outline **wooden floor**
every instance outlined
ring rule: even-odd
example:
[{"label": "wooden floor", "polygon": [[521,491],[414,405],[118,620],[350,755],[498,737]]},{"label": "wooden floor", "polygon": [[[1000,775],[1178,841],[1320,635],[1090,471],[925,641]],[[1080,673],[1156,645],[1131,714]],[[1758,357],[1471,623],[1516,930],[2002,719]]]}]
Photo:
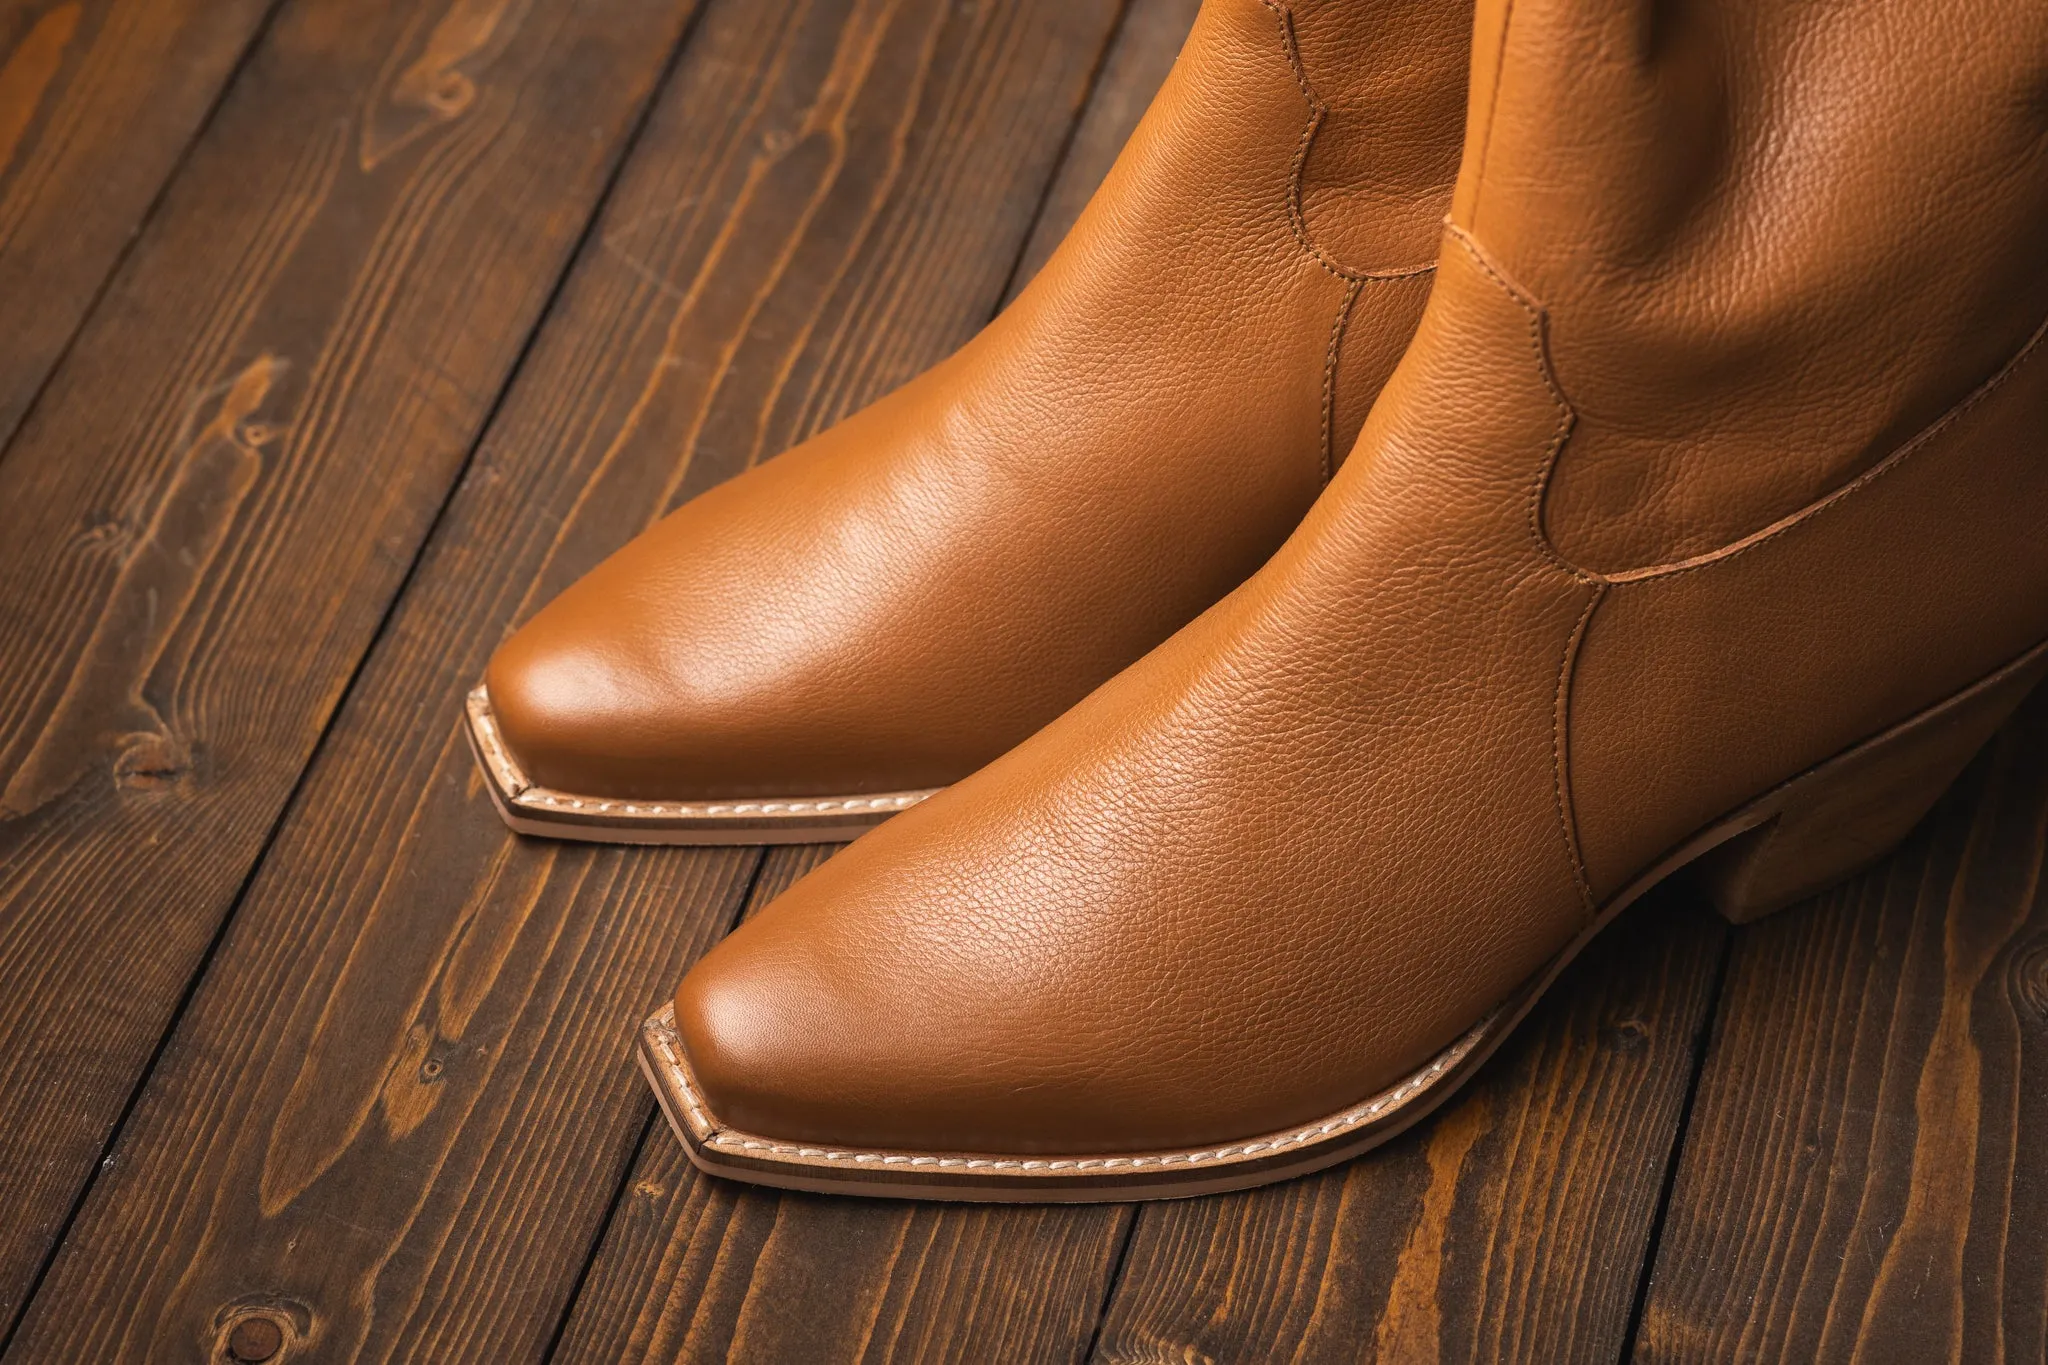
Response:
[{"label": "wooden floor", "polygon": [[1431,1123],[1353,1166],[1255,1193],[1143,1207],[977,1209],[776,1195],[694,1176],[630,1064],[632,1030],[698,953],[830,849],[598,851],[509,838],[492,813],[457,731],[461,698],[509,627],[656,515],[905,380],[971,335],[1037,266],[1100,176],[1186,31],[1193,0],[8,0],[4,0],[0,0],[0,1279],[5,1361],[526,1361],[1691,1361],[2042,1362],[2048,1335],[2048,702],[2024,711],[1897,857],[1811,905],[1733,933],[1677,892],[1641,906],[1591,952],[1472,1087]]}]

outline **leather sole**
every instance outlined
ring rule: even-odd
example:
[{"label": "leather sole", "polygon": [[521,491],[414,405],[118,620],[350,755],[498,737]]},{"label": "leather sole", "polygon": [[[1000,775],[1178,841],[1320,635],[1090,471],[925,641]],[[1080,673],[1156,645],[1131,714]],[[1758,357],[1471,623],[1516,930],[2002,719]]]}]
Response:
[{"label": "leather sole", "polygon": [[789,1142],[724,1127],[705,1105],[675,1030],[672,1003],[643,1024],[637,1056],[666,1117],[694,1164],[711,1174],[782,1188],[856,1195],[998,1202],[1084,1202],[1183,1197],[1240,1189],[1313,1172],[1362,1154],[1391,1139],[1441,1105],[1479,1068],[1597,933],[1654,886],[1682,870],[1692,871],[1719,912],[1742,924],[1794,903],[1882,857],[1919,822],[1972,758],[2048,672],[2047,642],[1961,692],[1795,777],[1700,832],[1614,897],[1564,951],[1450,1047],[1397,1084],[1322,1120],[1219,1145],[1173,1151],[1055,1156],[885,1150]]},{"label": "leather sole", "polygon": [[503,744],[485,686],[479,685],[467,695],[464,726],[494,803],[505,823],[519,833],[559,839],[619,844],[734,845],[844,841],[933,795],[937,789],[844,797],[738,799],[700,802],[632,800],[567,793],[531,782]]}]

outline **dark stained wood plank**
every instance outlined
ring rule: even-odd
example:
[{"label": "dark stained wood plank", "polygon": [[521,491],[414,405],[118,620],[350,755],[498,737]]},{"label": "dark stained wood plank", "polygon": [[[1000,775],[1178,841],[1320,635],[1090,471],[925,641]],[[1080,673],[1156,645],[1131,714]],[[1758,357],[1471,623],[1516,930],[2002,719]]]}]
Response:
[{"label": "dark stained wood plank", "polygon": [[813,844],[777,847],[767,851],[761,870],[749,894],[742,918],[751,916],[786,890],[804,875],[823,863],[846,845],[840,844]]},{"label": "dark stained wood plank", "polygon": [[1076,1361],[1085,1353],[1129,1210],[1116,1205],[1084,1209],[951,1206],[775,1193],[700,1176],[671,1141],[652,1145],[637,1169],[613,1224],[598,1275],[586,1286],[557,1359],[569,1362],[719,1361],[762,1362],[998,1361],[1003,1362]]},{"label": "dark stained wood plank", "polygon": [[15,429],[275,0],[0,0],[0,292],[6,326],[0,330],[0,459]]},{"label": "dark stained wood plank", "polygon": [[1854,882],[1739,934],[1634,1353],[1639,1361],[2039,1362],[2048,1359],[2048,897],[2041,880],[2048,833],[2048,692],[2035,697],[1897,856]]},{"label": "dark stained wood plank", "polygon": [[[1129,1209],[966,1209],[852,1202],[750,1189],[706,1178],[692,1168],[671,1135],[657,1125],[644,1144],[566,1330],[559,1358],[579,1361],[750,1360],[1072,1360],[1086,1351],[1131,1217]],[[1193,20],[1200,0],[1130,0],[1011,282],[1011,295],[1035,274],[1099,184],[1169,68]],[[748,910],[752,912],[831,853],[833,845],[771,850]]]},{"label": "dark stained wood plank", "polygon": [[1060,243],[1102,181],[1164,79],[1191,28],[1202,0],[1128,0],[1116,39],[1104,61],[1103,68],[1012,279],[1011,295],[1027,285]]},{"label": "dark stained wood plank", "polygon": [[460,700],[511,623],[671,503],[771,452],[957,346],[992,310],[1114,16],[1092,1],[713,0],[605,212],[307,779],[25,1321],[18,1349],[25,1360],[177,1357],[253,1310],[275,1315],[297,1358],[505,1362],[537,1356],[555,1331],[653,1111],[630,1051],[636,1027],[703,947],[731,924],[755,851],[574,848],[512,838],[493,815],[459,734]]},{"label": "dark stained wood plank", "polygon": [[0,1182],[11,1202],[0,1232],[0,1322],[11,1318],[267,837],[518,357],[683,29],[690,0],[293,0],[268,30],[0,467],[0,784]]},{"label": "dark stained wood plank", "polygon": [[1621,1353],[1700,1038],[1708,1015],[1725,927],[1688,897],[1660,892],[1599,938],[1471,1085],[1434,1118],[1375,1153],[1324,1174],[1246,1193],[1143,1207],[1095,1358],[1111,1362],[1383,1361],[1612,1362]]},{"label": "dark stained wood plank", "polygon": [[[693,1168],[666,1127],[657,1124],[645,1144],[574,1311],[557,1360],[593,1362],[726,1361],[1073,1361],[1085,1352],[1130,1215],[1127,1209],[965,1207],[785,1194],[705,1177]],[[771,850],[748,906],[749,915],[837,849],[827,844]]]}]

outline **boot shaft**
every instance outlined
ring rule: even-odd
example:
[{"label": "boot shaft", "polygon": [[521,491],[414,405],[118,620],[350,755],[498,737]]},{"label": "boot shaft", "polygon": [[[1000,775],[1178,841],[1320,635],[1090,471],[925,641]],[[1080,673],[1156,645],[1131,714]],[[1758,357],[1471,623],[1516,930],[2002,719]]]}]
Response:
[{"label": "boot shaft", "polygon": [[[1443,621],[1468,599],[1514,583],[1543,598],[1541,611],[1502,596],[1445,673],[1491,678],[1519,659],[1555,680],[1554,707],[1472,722],[1473,734],[1554,726],[1554,781],[1528,785],[1520,824],[1561,827],[1588,906],[1599,903],[1672,847],[1752,797],[1973,684],[2048,638],[2048,98],[2048,9],[1971,0],[1935,12],[1896,0],[1651,5],[1644,0],[1487,0],[1481,15],[1466,153],[1432,299],[1416,340],[1364,428],[1356,455],[1304,529],[1338,580],[1366,584],[1404,563],[1402,611]],[[1385,611],[1365,594],[1348,611],[1363,620]]]},{"label": "boot shaft", "polygon": [[[1307,415],[1321,423],[1320,477],[1341,465],[1420,317],[1462,152],[1473,11],[1471,0],[1205,0],[1173,70],[1069,240],[1013,311],[1028,310],[1069,285],[1090,290],[1100,279],[1143,280],[1150,298],[1128,324],[1196,337],[1215,327],[1217,310],[1281,315],[1306,348],[1306,366],[1289,339],[1263,347],[1263,401],[1300,414],[1297,387],[1307,383]],[[1293,433],[1275,429],[1272,440],[1291,445]]]},{"label": "boot shaft", "polygon": [[1928,4],[1883,0],[1484,0],[1480,7],[1468,141],[1452,218],[1546,313],[1550,362],[1578,423],[1546,495],[1545,527],[1563,557],[1599,573],[1638,570],[1710,552],[1788,516],[1870,467],[2000,369],[2048,313],[2048,6],[1981,0]]},{"label": "boot shaft", "polygon": [[1305,131],[1297,174],[1296,211],[1306,241],[1339,269],[1360,276],[1396,276],[1433,262],[1462,148],[1473,12],[1470,4],[1437,0],[1258,0],[1280,26],[1286,53],[1313,111],[1313,125]]}]

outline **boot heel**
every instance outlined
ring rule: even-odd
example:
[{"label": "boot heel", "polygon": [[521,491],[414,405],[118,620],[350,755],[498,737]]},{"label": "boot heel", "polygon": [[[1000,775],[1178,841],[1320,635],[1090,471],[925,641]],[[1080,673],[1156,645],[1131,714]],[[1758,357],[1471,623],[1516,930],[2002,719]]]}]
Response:
[{"label": "boot heel", "polygon": [[2048,645],[2043,645],[1956,695],[1794,779],[1749,808],[1757,822],[1698,861],[1694,873],[1713,905],[1731,923],[1744,925],[1791,905],[1869,866],[1901,842],[2048,671]]}]

